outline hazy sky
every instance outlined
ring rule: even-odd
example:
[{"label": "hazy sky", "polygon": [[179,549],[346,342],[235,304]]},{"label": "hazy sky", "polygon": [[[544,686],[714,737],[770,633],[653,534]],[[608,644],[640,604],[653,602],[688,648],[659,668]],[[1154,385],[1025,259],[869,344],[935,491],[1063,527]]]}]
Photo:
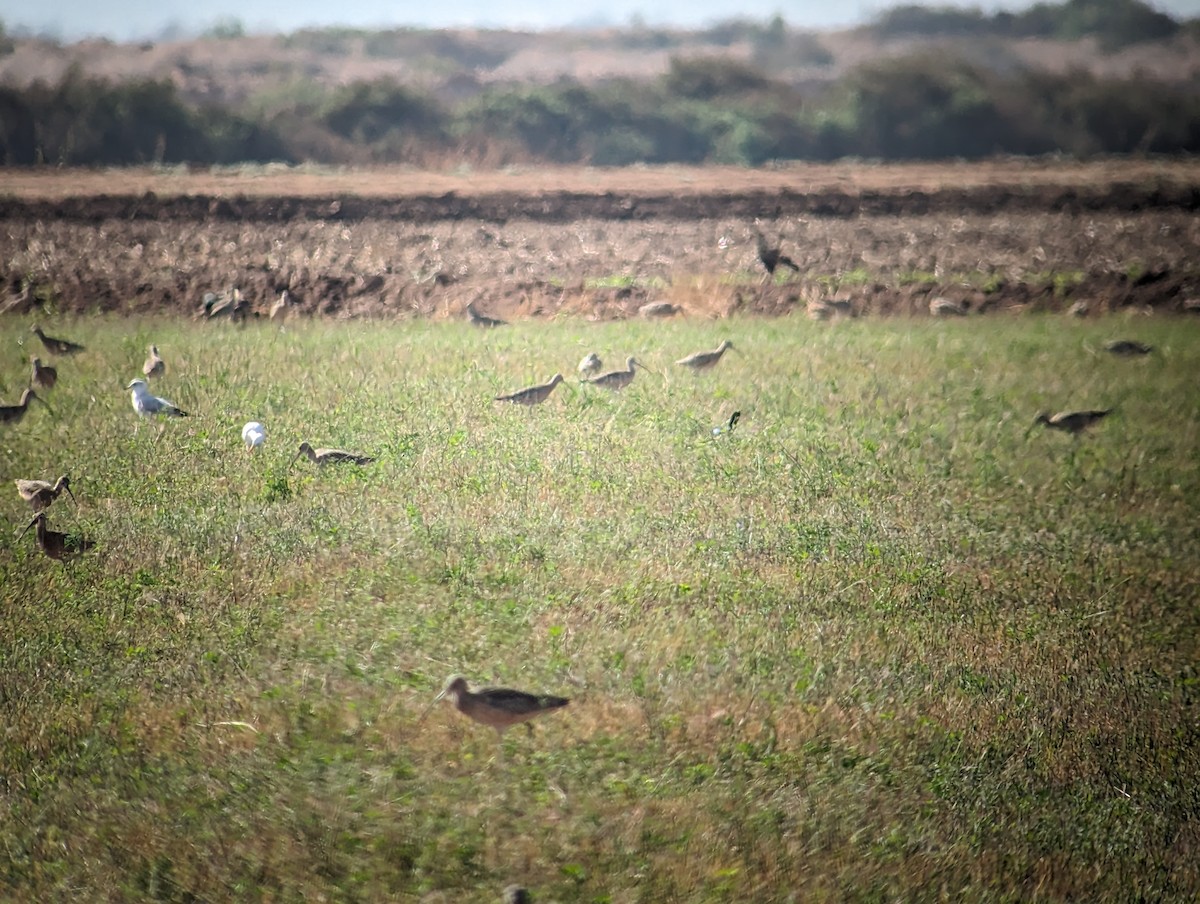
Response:
[{"label": "hazy sky", "polygon": [[[779,12],[793,26],[820,28],[839,27],[862,22],[879,10],[895,4],[884,0],[607,0],[453,0],[449,2],[415,2],[411,0],[192,0],[186,3],[171,0],[0,0],[0,18],[9,30],[26,29],[68,40],[100,35],[119,40],[159,36],[172,24],[193,33],[222,20],[237,19],[249,32],[288,32],[308,26],[401,27],[437,27],[460,26],[535,28],[580,25],[624,25],[636,17],[652,25],[696,26],[736,18],[765,19]],[[1020,0],[925,0],[926,5],[974,6],[990,10],[998,8],[1018,9],[1031,4]],[[1200,15],[1200,0],[1156,0],[1153,5],[1178,17]]]}]

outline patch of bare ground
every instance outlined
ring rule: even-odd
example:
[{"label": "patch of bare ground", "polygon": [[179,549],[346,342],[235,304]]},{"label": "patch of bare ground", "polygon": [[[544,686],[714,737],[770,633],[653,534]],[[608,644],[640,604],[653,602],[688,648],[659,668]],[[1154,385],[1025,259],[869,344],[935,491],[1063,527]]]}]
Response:
[{"label": "patch of bare ground", "polygon": [[[469,300],[505,319],[570,315],[594,319],[632,318],[650,301],[673,301],[685,316],[804,313],[816,301],[845,300],[850,314],[929,314],[932,299],[946,296],[970,313],[1062,309],[1083,300],[1091,313],[1120,309],[1170,311],[1200,293],[1200,230],[1193,212],[1200,204],[1200,164],[1110,160],[1081,166],[1002,161],[974,166],[800,166],[761,171],[714,169],[553,170],[454,176],[395,171],[314,173],[267,169],[256,175],[225,173],[8,173],[0,187],[4,298],[0,308],[78,314],[96,310],[197,316],[204,293],[237,286],[261,317],[286,288],[302,314],[342,318],[458,317]],[[757,261],[753,229],[762,227],[800,267],[799,273],[770,279]]]}]

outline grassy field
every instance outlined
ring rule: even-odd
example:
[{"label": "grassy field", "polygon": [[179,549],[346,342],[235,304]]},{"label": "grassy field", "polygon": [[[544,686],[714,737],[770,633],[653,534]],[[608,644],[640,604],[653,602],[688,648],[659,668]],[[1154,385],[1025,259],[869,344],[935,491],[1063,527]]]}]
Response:
[{"label": "grassy field", "polygon": [[[803,319],[591,324],[569,319],[477,332],[464,323],[229,325],[100,318],[43,324],[89,346],[79,358],[59,359],[60,385],[0,434],[4,479],[71,475],[79,508],[64,497],[50,509],[51,527],[86,534],[97,546],[65,566],[42,556],[22,529],[31,513],[7,484],[0,560],[0,896],[6,900],[493,901],[510,881],[529,887],[536,901],[869,901],[1192,900],[1200,891],[1200,392],[1200,322],[1000,317],[944,322],[905,319],[816,323]],[[449,674],[572,697],[570,707],[504,738],[432,700]],[[194,416],[136,432],[127,391],[153,341],[169,368],[155,388]],[[594,349],[612,366],[633,353],[650,368],[621,396],[576,384],[574,363]],[[1039,409],[1116,407],[1084,438],[1027,430]],[[32,338],[20,320],[7,322],[0,400],[11,404],[25,383]],[[378,454],[376,465],[335,470],[288,462],[301,440]],[[568,378],[545,405],[530,411],[489,401],[561,370]],[[710,374],[686,374],[670,362],[728,337],[738,347]],[[1157,346],[1145,359],[1112,359],[1103,341],[1129,335]],[[248,455],[238,434],[248,419],[266,423],[268,445]],[[733,434],[712,435],[735,409],[743,415]]]}]

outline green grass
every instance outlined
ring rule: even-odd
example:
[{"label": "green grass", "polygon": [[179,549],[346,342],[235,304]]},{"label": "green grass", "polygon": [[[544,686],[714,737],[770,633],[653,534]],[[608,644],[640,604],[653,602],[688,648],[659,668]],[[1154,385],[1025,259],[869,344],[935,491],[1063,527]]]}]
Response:
[{"label": "green grass", "polygon": [[[504,884],[521,882],[543,901],[1192,900],[1200,890],[1200,649],[1199,333],[1191,322],[1038,319],[852,321],[833,325],[793,319],[651,324],[530,323],[482,333],[462,324],[221,325],[100,319],[45,325],[89,344],[82,357],[59,361],[60,386],[1,435],[6,478],[70,475],[80,506],[56,502],[50,524],[86,534],[97,548],[65,566],[41,556],[19,531],[30,515],[11,487],[0,499],[11,529],[0,535],[0,885],[4,898],[211,901],[495,900]],[[431,699],[449,674],[571,696],[570,707],[504,739]],[[491,397],[569,370],[590,349],[612,364],[633,353],[651,369],[618,396],[568,382],[537,410],[492,404]],[[158,390],[195,416],[137,432],[125,389],[153,341],[168,363]],[[1080,440],[1027,429],[1037,410],[1114,406],[1117,412]],[[301,439],[378,454],[374,466],[321,471],[290,459]],[[12,320],[0,399],[13,400],[26,377],[26,324]],[[738,347],[710,374],[682,373],[669,362],[728,337]],[[1147,360],[1118,360],[1097,351],[1106,339],[1133,334],[1157,347]],[[239,431],[252,418],[268,426],[268,446],[249,456]],[[744,413],[735,433],[712,438],[734,409]]]}]

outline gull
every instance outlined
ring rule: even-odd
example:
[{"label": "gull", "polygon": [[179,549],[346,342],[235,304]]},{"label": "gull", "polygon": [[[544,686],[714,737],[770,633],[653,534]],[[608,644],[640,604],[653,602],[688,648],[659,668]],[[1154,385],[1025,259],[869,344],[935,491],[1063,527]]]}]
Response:
[{"label": "gull", "polygon": [[22,419],[31,400],[37,400],[49,410],[50,406],[34,392],[33,388],[26,388],[23,392],[20,400],[17,404],[0,406],[0,423],[17,423]]},{"label": "gull", "polygon": [[132,390],[131,397],[132,406],[138,414],[147,417],[162,415],[173,417],[188,417],[188,413],[182,410],[168,400],[154,395],[149,392],[146,382],[141,379],[135,379],[130,382],[126,388]]},{"label": "gull", "polygon": [[68,535],[64,533],[48,530],[46,513],[42,511],[35,515],[31,521],[22,532],[22,536],[31,528],[36,525],[36,536],[37,544],[47,556],[61,561],[91,548],[95,543],[82,537]]},{"label": "gull", "polygon": [[496,396],[494,401],[505,401],[526,406],[532,406],[544,402],[550,395],[556,386],[564,380],[562,373],[556,373],[547,383],[537,385],[517,391],[511,394]]},{"label": "gull", "polygon": [[49,389],[55,386],[58,377],[56,368],[51,366],[42,364],[40,358],[32,355],[31,360],[32,367],[31,384],[35,387]]},{"label": "gull", "polygon": [[147,378],[160,377],[165,374],[165,363],[160,356],[156,345],[150,345],[148,351],[148,355],[144,363],[143,372]]},{"label": "gull", "polygon": [[375,461],[374,457],[332,448],[315,448],[305,440],[299,447],[297,454],[292,460],[292,464],[303,455],[307,456],[309,460],[318,465],[323,465],[331,463],[351,463],[361,465],[369,464]]},{"label": "gull", "polygon": [[65,490],[75,503],[75,498],[69,486],[69,477],[63,474],[52,484],[46,481],[18,479],[14,481],[19,495],[30,505],[34,512],[39,512],[49,507],[58,497]]},{"label": "gull", "polygon": [[455,675],[450,678],[434,702],[448,696],[460,712],[477,722],[494,728],[500,737],[510,726],[529,721],[539,715],[567,706],[569,699],[548,695],[536,695],[513,689],[485,687],[474,692],[470,691],[465,677]]},{"label": "gull", "polygon": [[726,350],[736,350],[730,340],[724,340],[715,350],[695,353],[677,361],[675,364],[697,370],[702,370],[711,368],[719,361]]},{"label": "gull", "polygon": [[73,354],[85,350],[83,345],[63,339],[47,336],[38,325],[33,325],[30,330],[39,338],[46,349],[51,352],[63,355]]},{"label": "gull", "polygon": [[592,352],[585,356],[580,362],[578,366],[578,372],[585,376],[599,371],[603,365],[601,358],[596,353]]},{"label": "gull", "polygon": [[625,370],[615,370],[584,381],[586,383],[616,391],[620,391],[631,383],[635,374],[635,367],[646,368],[632,356],[627,359]]},{"label": "gull", "polygon": [[261,446],[265,443],[266,435],[265,427],[259,422],[255,421],[251,421],[244,425],[241,434],[243,442],[246,444],[248,451],[252,451],[257,447]]}]

